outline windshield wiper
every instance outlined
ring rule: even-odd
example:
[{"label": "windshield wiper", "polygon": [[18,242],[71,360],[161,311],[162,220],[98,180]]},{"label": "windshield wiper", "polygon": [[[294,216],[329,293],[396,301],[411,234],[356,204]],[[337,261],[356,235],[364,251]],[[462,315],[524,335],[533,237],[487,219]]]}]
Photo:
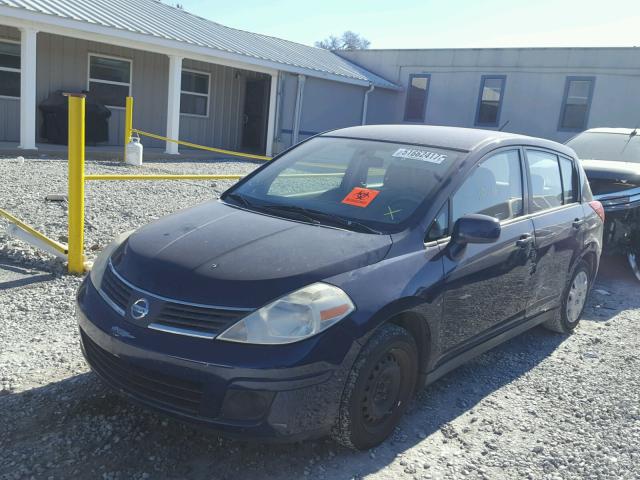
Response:
[{"label": "windshield wiper", "polygon": [[318,223],[318,220],[323,220],[328,223],[345,227],[348,229],[370,233],[381,234],[381,232],[370,227],[366,224],[344,218],[338,215],[324,212],[299,206],[291,205],[266,205],[261,208],[266,208],[283,211],[292,212],[303,214]]},{"label": "windshield wiper", "polygon": [[225,198],[229,198],[241,204],[246,207],[253,207],[254,205],[247,198],[242,195],[235,193],[230,193],[225,196]]}]

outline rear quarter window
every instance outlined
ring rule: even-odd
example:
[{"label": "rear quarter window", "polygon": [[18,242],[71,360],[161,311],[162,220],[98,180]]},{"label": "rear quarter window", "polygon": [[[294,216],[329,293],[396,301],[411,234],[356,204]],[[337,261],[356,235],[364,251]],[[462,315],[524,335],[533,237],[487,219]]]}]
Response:
[{"label": "rear quarter window", "polygon": [[535,150],[527,150],[527,161],[529,168],[531,183],[531,212],[536,212],[557,207],[563,205],[563,187],[557,155],[551,153]]}]

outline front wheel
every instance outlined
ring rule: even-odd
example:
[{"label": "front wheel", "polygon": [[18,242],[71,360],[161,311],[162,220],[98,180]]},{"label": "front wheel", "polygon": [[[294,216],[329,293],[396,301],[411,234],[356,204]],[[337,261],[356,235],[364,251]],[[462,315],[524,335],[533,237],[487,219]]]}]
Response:
[{"label": "front wheel", "polygon": [[544,323],[544,326],[549,329],[561,333],[571,333],[579,323],[581,317],[585,307],[587,298],[591,285],[591,270],[589,266],[585,261],[581,261],[574,270],[569,282],[563,293],[560,309],[554,318]]},{"label": "front wheel", "polygon": [[635,277],[640,281],[640,247],[633,247],[627,254],[627,259],[630,266]]},{"label": "front wheel", "polygon": [[346,447],[360,450],[372,448],[385,440],[393,431],[411,401],[416,385],[418,373],[418,354],[415,340],[408,331],[394,324],[385,324],[377,330],[360,353],[348,377],[341,401],[340,411],[333,434],[334,439]]}]

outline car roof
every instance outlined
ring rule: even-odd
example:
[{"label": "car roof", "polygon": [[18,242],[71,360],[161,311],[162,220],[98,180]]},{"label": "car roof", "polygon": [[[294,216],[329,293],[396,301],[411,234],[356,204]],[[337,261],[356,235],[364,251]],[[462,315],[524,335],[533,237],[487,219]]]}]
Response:
[{"label": "car roof", "polygon": [[529,145],[552,149],[571,156],[575,156],[573,150],[559,143],[544,139],[511,133],[491,130],[443,126],[421,125],[375,125],[348,127],[324,133],[323,136],[343,137],[425,145],[467,152],[472,152],[491,145],[498,147],[504,145]]},{"label": "car roof", "polygon": [[615,134],[630,135],[633,131],[638,129],[630,128],[611,128],[603,127],[601,128],[594,128],[586,130],[580,133],[602,133]]}]

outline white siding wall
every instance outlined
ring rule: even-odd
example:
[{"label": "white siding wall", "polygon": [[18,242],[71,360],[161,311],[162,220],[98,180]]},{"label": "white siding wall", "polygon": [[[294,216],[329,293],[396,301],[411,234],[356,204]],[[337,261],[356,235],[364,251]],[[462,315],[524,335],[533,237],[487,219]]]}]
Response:
[{"label": "white siding wall", "polygon": [[[490,74],[507,75],[500,124],[509,121],[504,130],[563,141],[575,134],[558,130],[559,119],[567,76],[595,76],[595,87],[587,127],[634,127],[640,122],[640,48],[634,48],[542,48],[538,49],[453,49],[431,50],[371,50],[340,53],[346,58],[406,88],[410,74],[427,73],[431,75],[427,102],[425,124],[432,124],[470,127],[474,126],[481,76]],[[402,123],[407,92],[399,92],[391,102],[388,96],[372,96],[369,107],[373,112],[370,123]]]}]

